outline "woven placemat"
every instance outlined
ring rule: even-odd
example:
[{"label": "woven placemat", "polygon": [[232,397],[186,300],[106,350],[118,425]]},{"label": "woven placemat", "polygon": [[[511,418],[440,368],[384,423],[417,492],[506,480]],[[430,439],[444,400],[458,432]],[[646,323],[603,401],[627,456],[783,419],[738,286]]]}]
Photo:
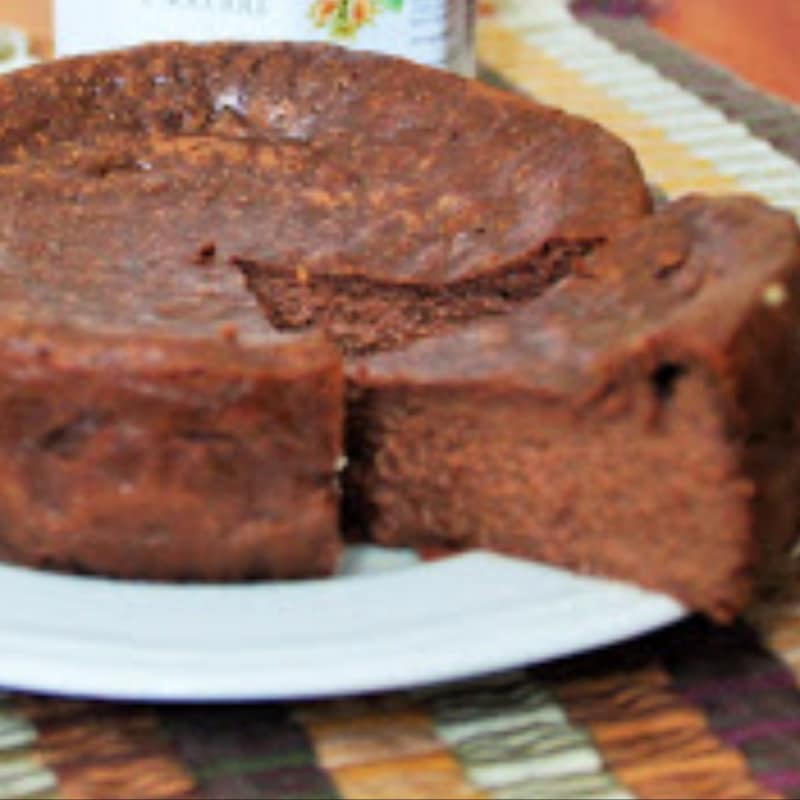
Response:
[{"label": "woven placemat", "polygon": [[[134,707],[8,695],[0,708],[0,798],[436,798],[800,798],[800,585],[787,584],[733,628],[719,629],[698,618],[642,640],[543,668],[435,690],[311,704],[220,707]],[[483,74],[491,80],[599,120],[634,144],[651,180],[670,196],[695,191],[756,191],[778,205],[800,212],[800,111],[766,95],[660,37],[636,17],[592,13],[597,7],[638,8],[638,3],[580,2],[582,14],[575,18],[560,0],[483,3],[479,42]]]}]

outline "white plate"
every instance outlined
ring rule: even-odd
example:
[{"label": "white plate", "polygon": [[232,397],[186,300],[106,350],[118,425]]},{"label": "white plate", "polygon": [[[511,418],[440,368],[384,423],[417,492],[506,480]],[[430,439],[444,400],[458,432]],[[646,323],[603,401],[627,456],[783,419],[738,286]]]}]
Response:
[{"label": "white plate", "polygon": [[[295,699],[400,689],[476,676],[565,657],[646,633],[681,619],[687,612],[673,600],[620,583],[579,577],[566,572],[478,552],[431,564],[420,564],[412,554],[353,547],[338,580],[225,587],[173,586],[128,583],[54,575],[0,565],[0,685],[4,688],[107,699],[166,701],[218,701]],[[0,48],[14,54],[0,64],[1,73],[30,63],[23,34],[0,27]]]},{"label": "white plate", "polygon": [[413,555],[363,548],[350,551],[342,578],[302,583],[214,587],[137,584],[51,574],[0,566],[0,684],[3,688],[121,700],[180,701],[219,701],[296,699],[399,689],[476,676],[571,655],[632,637],[679,620],[687,612],[671,599],[613,582],[583,578],[561,571],[482,553],[469,554],[430,564],[419,564]]}]

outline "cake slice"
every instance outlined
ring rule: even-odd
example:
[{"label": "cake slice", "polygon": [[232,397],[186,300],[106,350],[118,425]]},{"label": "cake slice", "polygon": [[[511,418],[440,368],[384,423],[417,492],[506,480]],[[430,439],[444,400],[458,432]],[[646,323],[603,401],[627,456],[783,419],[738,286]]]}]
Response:
[{"label": "cake slice", "polygon": [[98,324],[14,320],[6,316],[0,324],[0,499],[3,523],[0,533],[0,558],[35,567],[136,579],[218,581],[263,578],[299,578],[329,575],[336,569],[340,552],[338,470],[342,455],[342,383],[339,356],[321,341],[277,341],[249,334],[195,335]]},{"label": "cake slice", "polygon": [[[76,225],[73,208],[39,203],[29,208],[28,225],[7,240],[0,277],[0,557],[26,565],[118,577],[175,580],[227,580],[253,578],[296,578],[327,575],[335,570],[340,552],[338,473],[343,455],[343,381],[341,356],[321,337],[278,335],[269,327],[237,271],[207,265],[175,264],[168,270],[169,247],[152,263],[125,238],[124,222]],[[51,234],[60,226],[59,244],[60,264],[32,261],[37,233]],[[21,256],[32,266],[22,273],[8,264]],[[95,249],[111,268],[91,260]],[[0,210],[0,226],[7,217],[7,206]]]},{"label": "cake slice", "polygon": [[354,389],[350,425],[349,510],[377,541],[387,545],[485,548],[595,574],[637,582],[645,587],[666,592],[721,621],[729,621],[749,600],[757,571],[774,554],[784,555],[794,535],[795,488],[782,478],[789,473],[800,344],[800,236],[793,218],[747,198],[711,200],[692,196],[673,204],[596,254],[583,270],[505,318],[481,322],[392,351],[352,360],[348,369]]},{"label": "cake slice", "polygon": [[[343,457],[343,373],[340,353],[319,335],[280,335],[269,325],[239,270],[217,260],[208,237],[230,220],[228,204],[212,204],[213,188],[226,180],[224,147],[216,170],[208,172],[166,131],[125,129],[131,121],[120,112],[113,132],[102,129],[115,118],[85,116],[70,90],[95,96],[137,74],[124,56],[56,63],[15,77],[0,87],[0,97],[29,88],[28,102],[13,106],[21,111],[0,123],[0,178],[4,193],[0,221],[0,558],[26,565],[128,578],[171,580],[226,580],[323,576],[335,571],[340,553],[338,475]],[[12,128],[39,114],[41,127],[15,148]],[[60,125],[75,127],[61,142]]]},{"label": "cake slice", "polygon": [[[318,336],[281,336],[269,327],[238,272],[227,268],[171,262],[170,246],[137,248],[129,239],[130,227],[108,198],[109,217],[76,224],[81,208],[40,201],[28,208],[27,225],[5,239],[0,278],[0,557],[26,565],[118,577],[166,580],[228,580],[254,578],[297,578],[328,575],[336,569],[340,552],[338,475],[343,455],[343,380],[341,358],[334,347]],[[59,264],[33,258],[42,241],[59,246]],[[20,272],[12,262],[23,257],[29,268]],[[8,217],[8,205],[0,209],[0,227]]]}]

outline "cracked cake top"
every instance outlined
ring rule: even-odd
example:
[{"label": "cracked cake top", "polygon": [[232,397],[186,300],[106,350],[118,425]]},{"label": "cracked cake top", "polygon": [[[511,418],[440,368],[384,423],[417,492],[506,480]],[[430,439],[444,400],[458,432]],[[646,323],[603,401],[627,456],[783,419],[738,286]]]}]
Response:
[{"label": "cracked cake top", "polygon": [[549,240],[594,240],[612,235],[641,216],[649,207],[649,197],[631,150],[597,125],[455,76],[394,59],[319,45],[166,45],[56,62],[8,77],[0,85],[0,106],[15,109],[0,120],[0,175],[5,200],[0,211],[0,277],[5,317],[14,306],[26,320],[49,314],[117,328],[164,328],[197,333],[232,318],[245,333],[265,335],[266,327],[238,274],[225,274],[230,257],[249,258],[299,273],[362,274],[384,283],[443,285],[492,273],[524,261]]}]

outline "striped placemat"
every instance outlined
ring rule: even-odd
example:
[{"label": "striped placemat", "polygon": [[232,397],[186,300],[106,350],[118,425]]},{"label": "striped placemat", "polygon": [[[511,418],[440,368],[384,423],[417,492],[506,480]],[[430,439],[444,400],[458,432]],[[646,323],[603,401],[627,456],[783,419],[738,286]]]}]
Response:
[{"label": "striped placemat", "polygon": [[[547,667],[435,690],[311,704],[208,707],[120,706],[9,695],[0,700],[0,798],[509,798],[800,798],[800,585],[788,581],[735,627],[720,630],[699,618],[636,642]],[[660,37],[636,17],[593,13],[600,6],[628,12],[646,4],[625,0],[581,1],[581,16],[573,16],[561,0],[482,3],[479,49],[485,77],[599,120],[634,144],[652,182],[666,193],[752,191],[800,214],[800,110],[761,93]]]}]

